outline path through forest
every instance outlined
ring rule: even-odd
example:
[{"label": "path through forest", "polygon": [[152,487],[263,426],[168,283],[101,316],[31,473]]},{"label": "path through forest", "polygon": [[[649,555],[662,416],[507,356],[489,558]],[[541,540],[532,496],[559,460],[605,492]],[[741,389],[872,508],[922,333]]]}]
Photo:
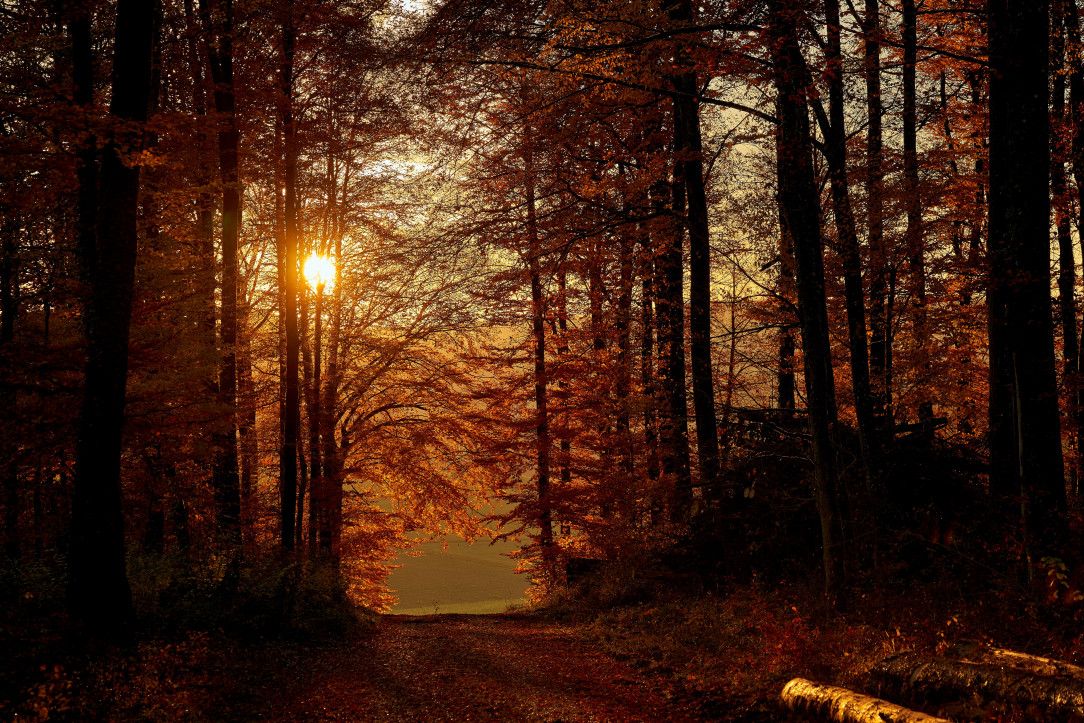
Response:
[{"label": "path through forest", "polygon": [[359,647],[336,646],[314,654],[304,674],[269,699],[262,717],[273,720],[352,721],[365,720],[414,721],[425,720],[486,721],[591,721],[686,720],[694,717],[675,698],[666,681],[644,673],[601,652],[573,625],[516,615],[452,615],[406,616],[384,615],[373,638]]}]

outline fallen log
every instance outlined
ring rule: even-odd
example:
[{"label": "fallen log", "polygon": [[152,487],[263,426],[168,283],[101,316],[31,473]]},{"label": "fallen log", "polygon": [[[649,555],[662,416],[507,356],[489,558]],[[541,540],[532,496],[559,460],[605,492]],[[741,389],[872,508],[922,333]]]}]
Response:
[{"label": "fallen log", "polygon": [[1069,678],[1084,682],[1084,668],[1067,662],[991,646],[979,641],[961,641],[950,647],[946,652],[947,657],[964,662],[999,665],[1044,676],[1052,676]]},{"label": "fallen log", "polygon": [[782,703],[789,711],[837,723],[949,723],[946,719],[935,717],[897,705],[888,701],[854,692],[846,688],[824,685],[796,677],[785,685],[781,694]]},{"label": "fallen log", "polygon": [[1024,709],[1037,709],[1049,717],[1060,719],[1084,719],[1084,682],[1071,677],[1048,675],[1011,667],[1003,663],[971,662],[946,658],[932,658],[912,653],[901,653],[886,659],[872,668],[871,675],[880,685],[881,694],[911,702],[922,701],[936,704],[967,699],[986,704],[1008,705]]}]

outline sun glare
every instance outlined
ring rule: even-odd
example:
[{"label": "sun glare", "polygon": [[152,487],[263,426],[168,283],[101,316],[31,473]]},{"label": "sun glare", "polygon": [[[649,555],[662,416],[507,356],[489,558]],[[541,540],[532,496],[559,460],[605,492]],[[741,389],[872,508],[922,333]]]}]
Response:
[{"label": "sun glare", "polygon": [[313,253],[304,261],[303,272],[304,276],[309,286],[314,289],[324,288],[329,289],[334,285],[336,272],[334,259],[330,256]]}]

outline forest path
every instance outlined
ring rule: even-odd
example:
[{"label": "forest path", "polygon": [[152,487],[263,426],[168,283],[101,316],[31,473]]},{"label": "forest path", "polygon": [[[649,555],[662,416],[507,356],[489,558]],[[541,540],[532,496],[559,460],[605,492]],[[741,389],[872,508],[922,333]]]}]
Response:
[{"label": "forest path", "polygon": [[268,701],[264,719],[320,721],[611,721],[687,720],[693,718],[673,698],[666,682],[642,672],[601,652],[575,625],[516,615],[449,615],[407,616],[383,615],[372,638],[355,647],[342,645],[315,654],[306,666],[306,675]]}]

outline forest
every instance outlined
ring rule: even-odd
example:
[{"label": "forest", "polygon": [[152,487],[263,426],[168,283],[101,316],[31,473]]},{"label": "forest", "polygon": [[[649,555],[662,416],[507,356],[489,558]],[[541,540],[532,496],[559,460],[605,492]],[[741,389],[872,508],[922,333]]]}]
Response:
[{"label": "forest", "polygon": [[[1084,390],[1080,271],[1084,210],[1084,44],[1075,0],[0,0],[0,718],[15,720],[1084,720]],[[424,542],[449,536],[479,544],[515,542],[514,564],[530,586],[525,606],[499,615],[395,615],[389,575]]]}]

